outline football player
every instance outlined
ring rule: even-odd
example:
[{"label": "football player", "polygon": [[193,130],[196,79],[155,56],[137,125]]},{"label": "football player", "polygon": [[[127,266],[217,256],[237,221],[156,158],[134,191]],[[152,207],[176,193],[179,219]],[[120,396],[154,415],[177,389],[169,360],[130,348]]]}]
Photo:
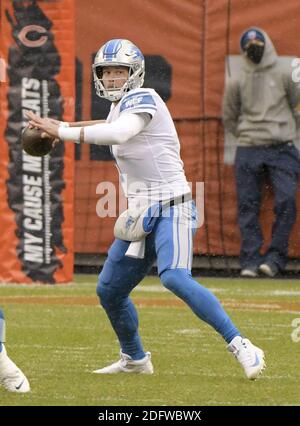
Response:
[{"label": "football player", "polygon": [[[180,154],[180,144],[174,124],[167,106],[155,90],[143,87],[145,71],[144,57],[140,49],[127,39],[113,39],[104,44],[97,53],[93,65],[93,71],[96,93],[100,97],[111,101],[111,109],[105,123],[61,123],[45,118],[40,118],[32,112],[28,112],[29,124],[37,127],[49,134],[62,140],[101,145],[110,145],[118,169],[125,194],[128,200],[129,211],[137,212],[141,205],[150,206],[157,205],[159,212],[151,223],[151,232],[133,244],[128,238],[116,238],[108,252],[108,257],[99,276],[97,293],[120,343],[120,360],[108,366],[94,371],[100,374],[111,374],[123,372],[152,374],[153,370],[150,352],[145,352],[138,330],[138,314],[129,295],[147,274],[156,260],[159,276],[163,285],[186,303],[198,318],[212,326],[227,342],[229,351],[233,353],[242,365],[248,379],[255,379],[264,367],[264,352],[242,336],[214,295],[192,278],[191,273],[193,250],[193,235],[196,229],[196,210],[186,178]],[[139,218],[139,214],[132,214],[125,224],[124,234]]]}]

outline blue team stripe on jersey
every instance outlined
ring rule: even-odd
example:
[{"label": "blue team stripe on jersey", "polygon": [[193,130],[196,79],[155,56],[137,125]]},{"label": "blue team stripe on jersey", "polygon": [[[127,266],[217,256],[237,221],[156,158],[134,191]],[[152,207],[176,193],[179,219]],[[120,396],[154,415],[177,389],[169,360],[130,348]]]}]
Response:
[{"label": "blue team stripe on jersey", "polygon": [[104,60],[112,60],[116,55],[121,46],[121,39],[116,39],[108,42],[105,47],[103,54],[104,56]]},{"label": "blue team stripe on jersey", "polygon": [[[125,110],[136,108],[148,108],[155,109],[156,111],[156,106],[155,102],[153,98],[150,94],[147,93],[146,95],[139,94],[133,95],[132,96],[127,98],[127,99],[122,100],[122,103],[120,107],[120,112],[124,111]],[[155,105],[152,108],[151,105]]]},{"label": "blue team stripe on jersey", "polygon": [[157,111],[157,108],[152,106],[146,105],[138,105],[138,106],[130,108],[125,109],[125,111],[129,111],[142,110],[148,110]]},{"label": "blue team stripe on jersey", "polygon": [[122,101],[123,103],[126,99],[127,100],[132,97],[137,96],[146,95],[153,96],[147,91],[141,91],[137,93],[129,93],[123,97]]}]

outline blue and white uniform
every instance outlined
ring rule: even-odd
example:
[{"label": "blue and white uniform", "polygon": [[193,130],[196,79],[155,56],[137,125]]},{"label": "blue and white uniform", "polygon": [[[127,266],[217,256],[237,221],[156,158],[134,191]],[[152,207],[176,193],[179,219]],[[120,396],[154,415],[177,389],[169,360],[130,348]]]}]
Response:
[{"label": "blue and white uniform", "polygon": [[[112,106],[107,122],[112,122],[125,115],[129,118],[131,114],[149,114],[148,121],[143,129],[135,136],[122,144],[112,145],[112,151],[119,172],[121,184],[125,195],[128,199],[128,205],[141,204],[151,204],[155,202],[169,200],[182,195],[190,194],[190,189],[183,168],[183,163],[180,157],[180,144],[174,124],[166,105],[158,94],[152,89],[135,89],[128,94],[116,105]],[[177,205],[163,214],[168,217],[168,227],[162,227],[163,233],[168,244],[168,249],[159,259],[159,267],[161,273],[163,269],[180,267],[190,270],[192,261],[192,233],[196,226],[196,213],[193,201],[188,201]]]},{"label": "blue and white uniform", "polygon": [[[193,280],[191,273],[193,250],[192,234],[195,230],[196,212],[193,201],[188,201],[169,208],[169,213],[159,218],[153,231],[146,239],[146,250],[144,259],[134,259],[126,256],[129,245],[127,241],[115,240],[108,253],[108,258],[99,277],[97,292],[104,308],[119,339],[122,351],[136,360],[146,356],[138,333],[138,319],[136,310],[128,296],[131,291],[147,274],[156,259],[159,275],[164,286],[184,300],[199,317],[213,326],[229,342],[239,333],[215,297],[206,289]],[[138,134],[123,143],[112,145],[112,150],[119,172],[122,186],[129,204],[142,200],[146,202],[171,199],[178,196],[191,193],[186,179],[180,154],[180,145],[174,123],[164,102],[154,90],[141,88],[133,90],[123,97],[118,104],[112,106],[106,123],[113,123],[124,115],[129,121],[132,114],[151,116]]]},{"label": "blue and white uniform", "polygon": [[[197,316],[215,328],[229,344],[235,336],[240,334],[214,295],[191,277],[193,249],[192,235],[195,230],[196,210],[193,201],[187,201],[168,208],[168,214],[162,214],[157,220],[153,230],[146,238],[145,255],[143,259],[133,258],[125,255],[131,242],[118,239],[114,241],[108,252],[108,257],[99,276],[97,293],[102,304],[118,337],[122,352],[128,355],[134,360],[142,359],[145,354],[138,331],[138,318],[136,310],[129,297],[130,293],[148,273],[156,260],[159,275],[163,285],[188,304]],[[132,89],[122,97],[118,103],[113,103],[106,122],[84,128],[84,142],[112,146],[112,150],[120,176],[122,186],[130,208],[135,203],[148,205],[156,201],[173,199],[182,195],[190,195],[190,189],[186,179],[180,154],[180,146],[176,130],[169,112],[164,102],[153,89]],[[59,134],[61,139],[79,141],[80,128],[61,128]]]}]

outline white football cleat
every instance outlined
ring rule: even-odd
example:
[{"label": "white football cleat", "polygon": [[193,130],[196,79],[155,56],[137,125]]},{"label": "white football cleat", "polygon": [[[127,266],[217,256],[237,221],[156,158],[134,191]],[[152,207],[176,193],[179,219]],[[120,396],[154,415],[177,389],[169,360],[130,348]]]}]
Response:
[{"label": "white football cleat", "polygon": [[139,360],[134,360],[128,355],[120,351],[120,356],[122,358],[118,361],[106,367],[93,371],[93,373],[100,374],[105,374],[128,373],[151,374],[153,374],[154,369],[151,360],[151,356],[150,352],[146,352],[145,357]]},{"label": "white football cleat", "polygon": [[12,392],[25,393],[30,391],[30,386],[28,381],[26,377],[23,373],[7,355],[6,350],[4,345],[2,343],[2,350],[0,353],[0,384],[8,391]]},{"label": "white football cleat", "polygon": [[253,380],[257,378],[266,366],[264,358],[264,352],[259,348],[255,346],[247,339],[240,336],[236,336],[230,343],[227,348],[236,358],[241,364],[248,379]]}]

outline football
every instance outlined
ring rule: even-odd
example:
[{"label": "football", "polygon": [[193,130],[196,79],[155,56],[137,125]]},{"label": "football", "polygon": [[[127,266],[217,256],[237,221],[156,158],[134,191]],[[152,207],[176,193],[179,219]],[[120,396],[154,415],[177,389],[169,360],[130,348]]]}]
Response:
[{"label": "football", "polygon": [[27,126],[22,132],[22,147],[24,151],[28,154],[32,156],[43,156],[48,154],[52,150],[54,138],[49,136],[49,137],[41,138],[42,130],[35,128],[31,128]]}]

